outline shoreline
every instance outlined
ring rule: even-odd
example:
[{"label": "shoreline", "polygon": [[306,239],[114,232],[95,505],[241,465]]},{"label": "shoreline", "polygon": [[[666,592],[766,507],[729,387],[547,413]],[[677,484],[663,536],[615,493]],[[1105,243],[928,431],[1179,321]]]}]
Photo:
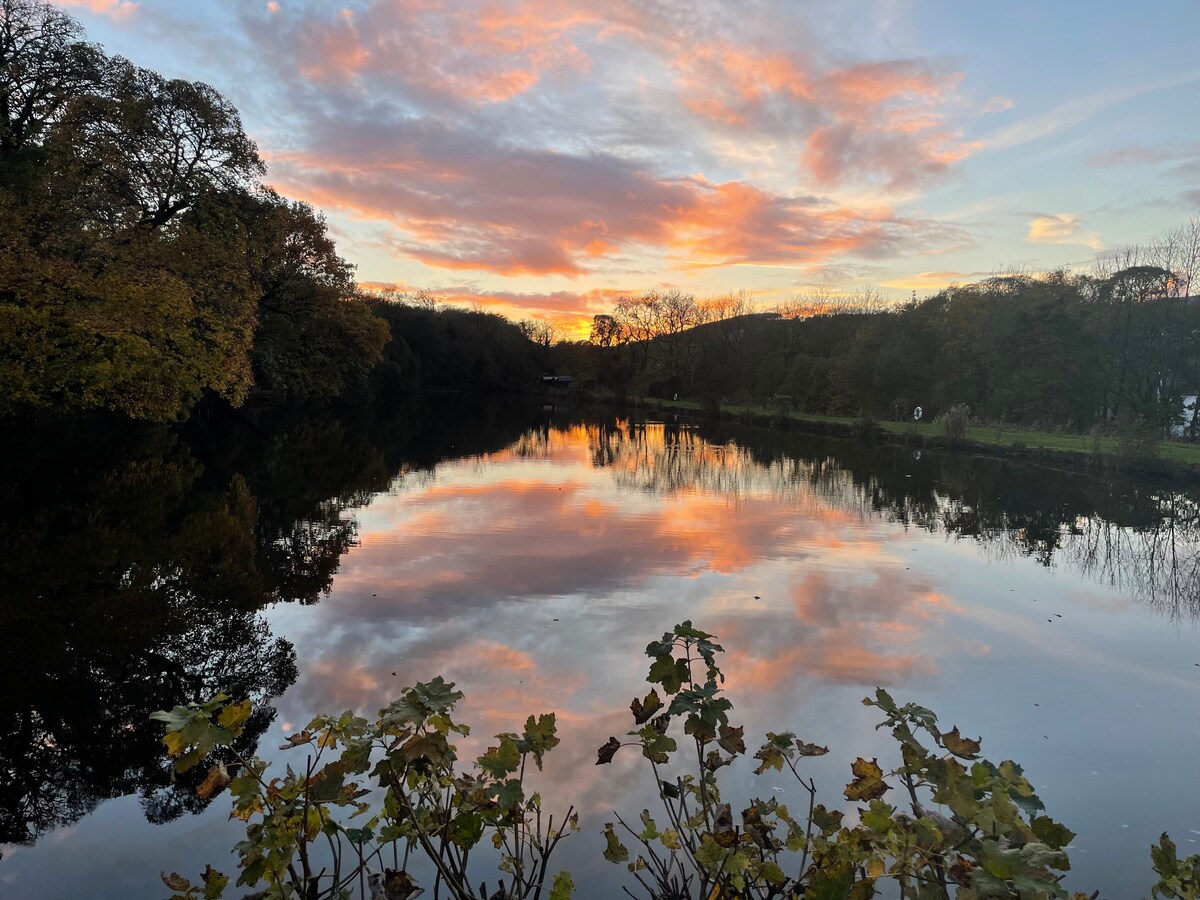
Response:
[{"label": "shoreline", "polygon": [[[1123,460],[1116,451],[1117,439],[1110,437],[1097,439],[1090,436],[1029,430],[1008,426],[971,425],[967,437],[960,439],[945,437],[942,426],[929,422],[897,422],[854,419],[850,417],[822,416],[792,412],[781,414],[759,406],[731,406],[721,407],[718,421],[737,421],[753,426],[789,430],[874,443],[963,452],[1044,464],[1054,464],[1077,471],[1118,471],[1122,473],[1200,483],[1200,445],[1164,440],[1159,445],[1157,455]],[[698,420],[712,419],[697,401],[644,399],[630,402],[643,411],[688,413]]]}]

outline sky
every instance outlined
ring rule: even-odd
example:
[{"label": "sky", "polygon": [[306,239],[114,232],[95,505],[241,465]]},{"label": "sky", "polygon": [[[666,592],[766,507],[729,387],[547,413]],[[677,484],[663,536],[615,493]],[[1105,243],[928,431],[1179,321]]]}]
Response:
[{"label": "sky", "polygon": [[547,319],[567,335],[584,336],[593,314],[609,311],[620,294],[676,287],[702,298],[741,290],[765,309],[813,288],[855,291],[870,287],[898,300],[1002,271],[1089,267],[1096,257],[1172,229],[1200,210],[1200,62],[1194,52],[1200,9],[1197,0],[1145,0],[1133,9],[1115,0],[1009,0],[1001,4],[956,0],[514,0],[57,0],[107,49],[169,76],[209,82],[236,103],[268,166],[268,183],[321,209],[362,284],[434,291],[444,299],[510,315]]}]

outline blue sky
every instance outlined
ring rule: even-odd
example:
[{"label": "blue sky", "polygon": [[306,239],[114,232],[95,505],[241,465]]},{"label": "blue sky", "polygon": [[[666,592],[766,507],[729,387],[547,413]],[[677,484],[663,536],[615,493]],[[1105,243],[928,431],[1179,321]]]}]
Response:
[{"label": "blue sky", "polygon": [[576,332],[620,293],[670,285],[705,296],[741,289],[768,307],[815,286],[852,290],[870,286],[898,298],[1007,269],[1088,268],[1097,256],[1176,227],[1200,209],[1200,63],[1194,55],[1200,3],[1178,0],[1129,4],[1066,2],[963,3],[946,0],[613,0],[583,4],[562,0],[273,0],[62,0],[107,49],[172,76],[208,81],[237,103],[280,191],[321,207],[363,282],[425,289],[518,316],[542,316]]}]

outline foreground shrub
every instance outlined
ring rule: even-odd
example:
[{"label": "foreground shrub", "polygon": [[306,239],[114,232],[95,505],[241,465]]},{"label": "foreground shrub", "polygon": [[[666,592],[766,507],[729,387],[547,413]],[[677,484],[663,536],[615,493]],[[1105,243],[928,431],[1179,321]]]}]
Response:
[{"label": "foreground shrub", "polygon": [[[504,733],[466,772],[458,771],[452,736],[469,734],[469,727],[453,722],[452,713],[463,694],[440,678],[408,689],[371,723],[350,713],[315,718],[304,730],[289,737],[283,749],[305,749],[304,765],[267,780],[267,764],[255,757],[213,762],[198,791],[205,799],[228,788],[232,796],[232,817],[247,822],[246,839],[236,845],[241,873],[236,884],[251,887],[266,885],[262,898],[316,900],[356,896],[402,900],[422,894],[405,867],[412,852],[423,854],[437,872],[433,895],[461,899],[489,897],[484,883],[471,887],[470,852],[486,838],[500,853],[501,878],[495,895],[504,898],[538,898],[549,884],[548,861],[561,839],[578,828],[578,816],[571,807],[558,819],[543,816],[540,795],[525,793],[526,766],[531,760],[540,771],[545,754],[558,744],[554,713],[528,718],[522,734]],[[183,706],[151,715],[168,726],[164,739],[177,771],[187,771],[218,749],[229,752],[249,713],[249,701],[232,705],[221,694],[204,704]],[[162,877],[176,900],[221,897],[229,879],[209,866],[198,885],[174,873]],[[569,874],[557,873],[548,896],[553,900],[568,897],[573,886]],[[382,789],[382,803],[375,808],[367,801],[369,781]]]},{"label": "foreground shrub", "polygon": [[[775,798],[752,800],[737,816],[723,795],[719,772],[747,753],[743,727],[732,724],[714,637],[685,622],[648,645],[650,692],[629,704],[634,726],[622,740],[613,736],[598,750],[597,765],[605,765],[625,748],[638,748],[656,782],[662,824],[645,808],[633,825],[617,814],[603,829],[605,860],[623,866],[631,881],[621,891],[653,900],[864,900],[877,894],[914,900],[1067,898],[1060,881],[1070,866],[1066,849],[1075,834],[1049,816],[1019,764],[981,759],[981,741],[940,727],[934,712],[914,704],[899,704],[882,688],[862,702],[879,710],[899,748],[899,765],[887,770],[875,759],[856,758],[843,796],[858,805],[851,817],[817,802],[817,784],[801,772],[806,758],[825,755],[828,749],[787,732],[769,732],[755,755],[758,773],[787,770],[808,795],[806,810],[791,810]],[[451,718],[462,693],[439,678],[408,689],[372,723],[351,714],[318,717],[283,746],[307,751],[303,767],[267,780],[265,762],[236,756],[231,746],[249,714],[249,702],[231,703],[224,696],[152,715],[168,726],[164,740],[179,772],[207,763],[207,775],[197,791],[205,798],[229,788],[235,817],[247,823],[246,839],[237,844],[241,886],[267,886],[255,898],[408,900],[424,893],[408,870],[412,854],[422,855],[433,870],[432,896],[459,900],[568,899],[575,886],[568,872],[549,873],[549,861],[561,838],[579,828],[574,808],[543,821],[540,795],[525,792],[526,763],[538,766],[558,742],[553,713],[527,718],[523,734],[503,733],[467,772],[458,771],[452,737],[469,731]],[[1200,854],[1182,860],[1166,834],[1151,851],[1155,899],[1200,900]],[[221,897],[229,878],[209,867],[197,885],[176,874],[162,876],[176,900]],[[470,853],[486,837],[499,854],[500,878],[493,893],[485,882],[471,888]],[[367,781],[381,788],[382,803],[371,804]],[[321,869],[313,849],[324,840]]]}]

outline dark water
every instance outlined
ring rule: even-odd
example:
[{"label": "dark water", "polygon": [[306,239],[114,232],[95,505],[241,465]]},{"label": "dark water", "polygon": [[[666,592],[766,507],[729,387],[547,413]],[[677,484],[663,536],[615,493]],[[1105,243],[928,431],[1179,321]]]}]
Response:
[{"label": "dark water", "polygon": [[[95,429],[11,434],[0,451],[0,659],[0,897],[165,897],[158,871],[199,872],[207,861],[230,872],[239,823],[226,822],[227,797],[204,808],[187,781],[173,784],[149,712],[226,687],[256,701],[247,744],[276,759],[278,740],[319,712],[353,708],[371,715],[405,684],[442,674],[468,693],[462,712],[481,737],[516,728],[528,713],[556,710],[562,739],[540,781],[549,802],[571,800],[582,810],[584,835],[563,845],[561,859],[588,896],[613,896],[617,869],[601,861],[595,836],[613,810],[645,806],[646,779],[633,762],[595,768],[595,747],[627,728],[629,698],[640,691],[645,643],[685,617],[722,639],[729,690],[750,743],[767,730],[793,730],[832,749],[814,768],[824,803],[840,806],[850,758],[896,755],[859,699],[878,684],[983,738],[985,756],[1020,760],[1054,816],[1077,831],[1068,886],[1114,898],[1149,895],[1148,845],[1165,828],[1187,854],[1200,848],[1200,512],[1195,491],[953,454],[922,454],[794,435],[654,423],[490,403],[448,402],[380,418],[279,423],[266,430],[235,421],[188,432]],[[790,793],[789,785],[735,770],[738,791]]]}]

